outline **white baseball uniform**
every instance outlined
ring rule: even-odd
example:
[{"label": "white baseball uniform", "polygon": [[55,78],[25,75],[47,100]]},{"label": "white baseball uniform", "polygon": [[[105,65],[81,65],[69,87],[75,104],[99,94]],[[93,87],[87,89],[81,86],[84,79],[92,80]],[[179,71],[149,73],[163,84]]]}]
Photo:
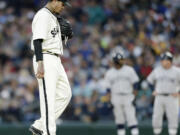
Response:
[{"label": "white baseball uniform", "polygon": [[[65,71],[61,62],[60,57],[54,55],[52,54],[57,54],[62,55],[63,53],[63,47],[61,37],[60,27],[58,22],[55,16],[46,8],[42,8],[42,9],[38,11],[34,17],[32,24],[32,34],[33,32],[32,41],[32,49],[34,50],[33,44],[33,40],[38,39],[43,39],[42,45],[43,61],[45,73],[44,75],[44,79],[38,79],[40,98],[40,105],[41,115],[40,119],[35,121],[33,125],[36,128],[43,131],[43,135],[55,135],[56,133],[56,125],[55,121],[63,112],[67,106],[71,98],[71,90],[69,82]],[[33,61],[34,71],[36,74],[37,66],[38,66],[34,56]]]},{"label": "white baseball uniform", "polygon": [[[135,126],[138,124],[137,121],[135,114],[135,109],[132,103],[134,99],[133,90],[133,84],[137,83],[139,80],[139,79],[136,73],[132,67],[125,65],[124,65],[119,69],[112,68],[108,70],[105,76],[105,80],[107,85],[108,86],[106,87],[111,89],[111,101],[114,108],[113,110],[115,118],[115,123],[118,125],[124,125],[126,121],[129,127]],[[124,134],[126,133],[118,133],[118,135]],[[137,134],[139,133],[134,133]],[[123,130],[122,132],[124,132]]]},{"label": "white baseball uniform", "polygon": [[180,69],[174,66],[173,66],[169,69],[168,70],[163,68],[164,67],[160,66],[156,68],[152,71],[152,72],[148,77],[147,79],[150,84],[155,84],[155,89],[158,94],[155,98],[154,104],[153,117],[153,123],[154,133],[159,135],[162,129],[163,116],[165,112],[167,117],[168,121],[169,133],[171,135],[176,135],[178,126],[178,116],[179,106],[178,97],[173,97],[172,95],[173,93],[177,93],[179,91],[180,81]]}]

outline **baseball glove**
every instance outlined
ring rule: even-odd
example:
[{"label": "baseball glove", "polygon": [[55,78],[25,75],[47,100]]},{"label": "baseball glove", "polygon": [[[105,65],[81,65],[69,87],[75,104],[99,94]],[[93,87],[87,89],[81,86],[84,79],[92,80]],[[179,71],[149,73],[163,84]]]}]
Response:
[{"label": "baseball glove", "polygon": [[70,22],[62,17],[57,17],[57,19],[59,23],[61,31],[61,34],[62,40],[65,40],[66,38],[71,39],[73,36],[72,26],[71,26]]}]

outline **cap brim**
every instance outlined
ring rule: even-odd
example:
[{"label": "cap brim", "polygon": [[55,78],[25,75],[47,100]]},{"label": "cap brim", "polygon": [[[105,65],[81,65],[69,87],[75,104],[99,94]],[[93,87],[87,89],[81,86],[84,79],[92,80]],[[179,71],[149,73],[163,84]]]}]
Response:
[{"label": "cap brim", "polygon": [[69,7],[73,7],[72,6],[69,2],[65,2],[64,4]]},{"label": "cap brim", "polygon": [[172,61],[172,58],[168,57],[164,56],[166,57],[161,58],[162,62],[164,60],[168,60]]}]

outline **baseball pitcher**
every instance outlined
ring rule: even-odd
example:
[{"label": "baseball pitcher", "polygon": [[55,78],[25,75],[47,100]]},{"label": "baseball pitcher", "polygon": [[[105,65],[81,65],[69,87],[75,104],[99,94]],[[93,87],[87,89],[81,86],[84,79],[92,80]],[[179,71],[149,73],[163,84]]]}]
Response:
[{"label": "baseball pitcher", "polygon": [[147,79],[150,84],[151,85],[155,85],[155,89],[153,93],[153,94],[155,97],[152,122],[153,126],[153,131],[155,135],[159,135],[161,132],[162,128],[163,116],[165,112],[168,122],[168,129],[169,135],[177,135],[178,121],[179,102],[178,99],[179,95],[180,77],[180,69],[172,65],[173,55],[169,52],[165,52],[165,53],[161,55],[161,66],[158,67],[154,69]]},{"label": "baseball pitcher", "polygon": [[107,85],[107,89],[111,94],[111,102],[113,106],[113,111],[115,118],[115,122],[117,126],[117,134],[120,135],[124,135],[126,134],[125,129],[125,123],[127,122],[129,129],[130,127],[131,133],[133,135],[139,135],[139,131],[137,125],[138,125],[137,120],[135,114],[135,109],[133,105],[134,96],[133,91],[135,86],[137,89],[137,83],[139,80],[139,79],[136,73],[132,67],[125,65],[124,64],[124,58],[122,54],[118,52],[113,55],[113,62],[114,66],[108,70],[105,76],[105,80]]},{"label": "baseball pitcher", "polygon": [[[55,121],[63,112],[67,106],[71,98],[71,90],[69,82],[65,71],[61,62],[60,55],[64,54],[63,53],[63,46],[62,39],[67,39],[72,37],[72,30],[69,23],[63,19],[59,19],[55,16],[63,10],[65,6],[70,6],[67,0],[49,0],[45,7],[39,10],[35,15],[32,24],[32,44],[31,46],[34,51],[35,55],[33,58],[34,71],[38,81],[39,86],[40,104],[41,117],[33,123],[31,127],[30,126],[30,131],[35,135],[56,135],[56,125]],[[69,27],[65,30],[64,27]]]}]

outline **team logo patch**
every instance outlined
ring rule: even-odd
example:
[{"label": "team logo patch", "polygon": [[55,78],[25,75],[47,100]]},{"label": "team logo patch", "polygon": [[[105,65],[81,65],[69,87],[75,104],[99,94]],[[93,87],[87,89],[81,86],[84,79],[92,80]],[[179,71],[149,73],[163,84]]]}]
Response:
[{"label": "team logo patch", "polygon": [[53,37],[54,39],[55,37],[59,31],[58,26],[57,27],[52,30],[51,29],[51,33]]}]

